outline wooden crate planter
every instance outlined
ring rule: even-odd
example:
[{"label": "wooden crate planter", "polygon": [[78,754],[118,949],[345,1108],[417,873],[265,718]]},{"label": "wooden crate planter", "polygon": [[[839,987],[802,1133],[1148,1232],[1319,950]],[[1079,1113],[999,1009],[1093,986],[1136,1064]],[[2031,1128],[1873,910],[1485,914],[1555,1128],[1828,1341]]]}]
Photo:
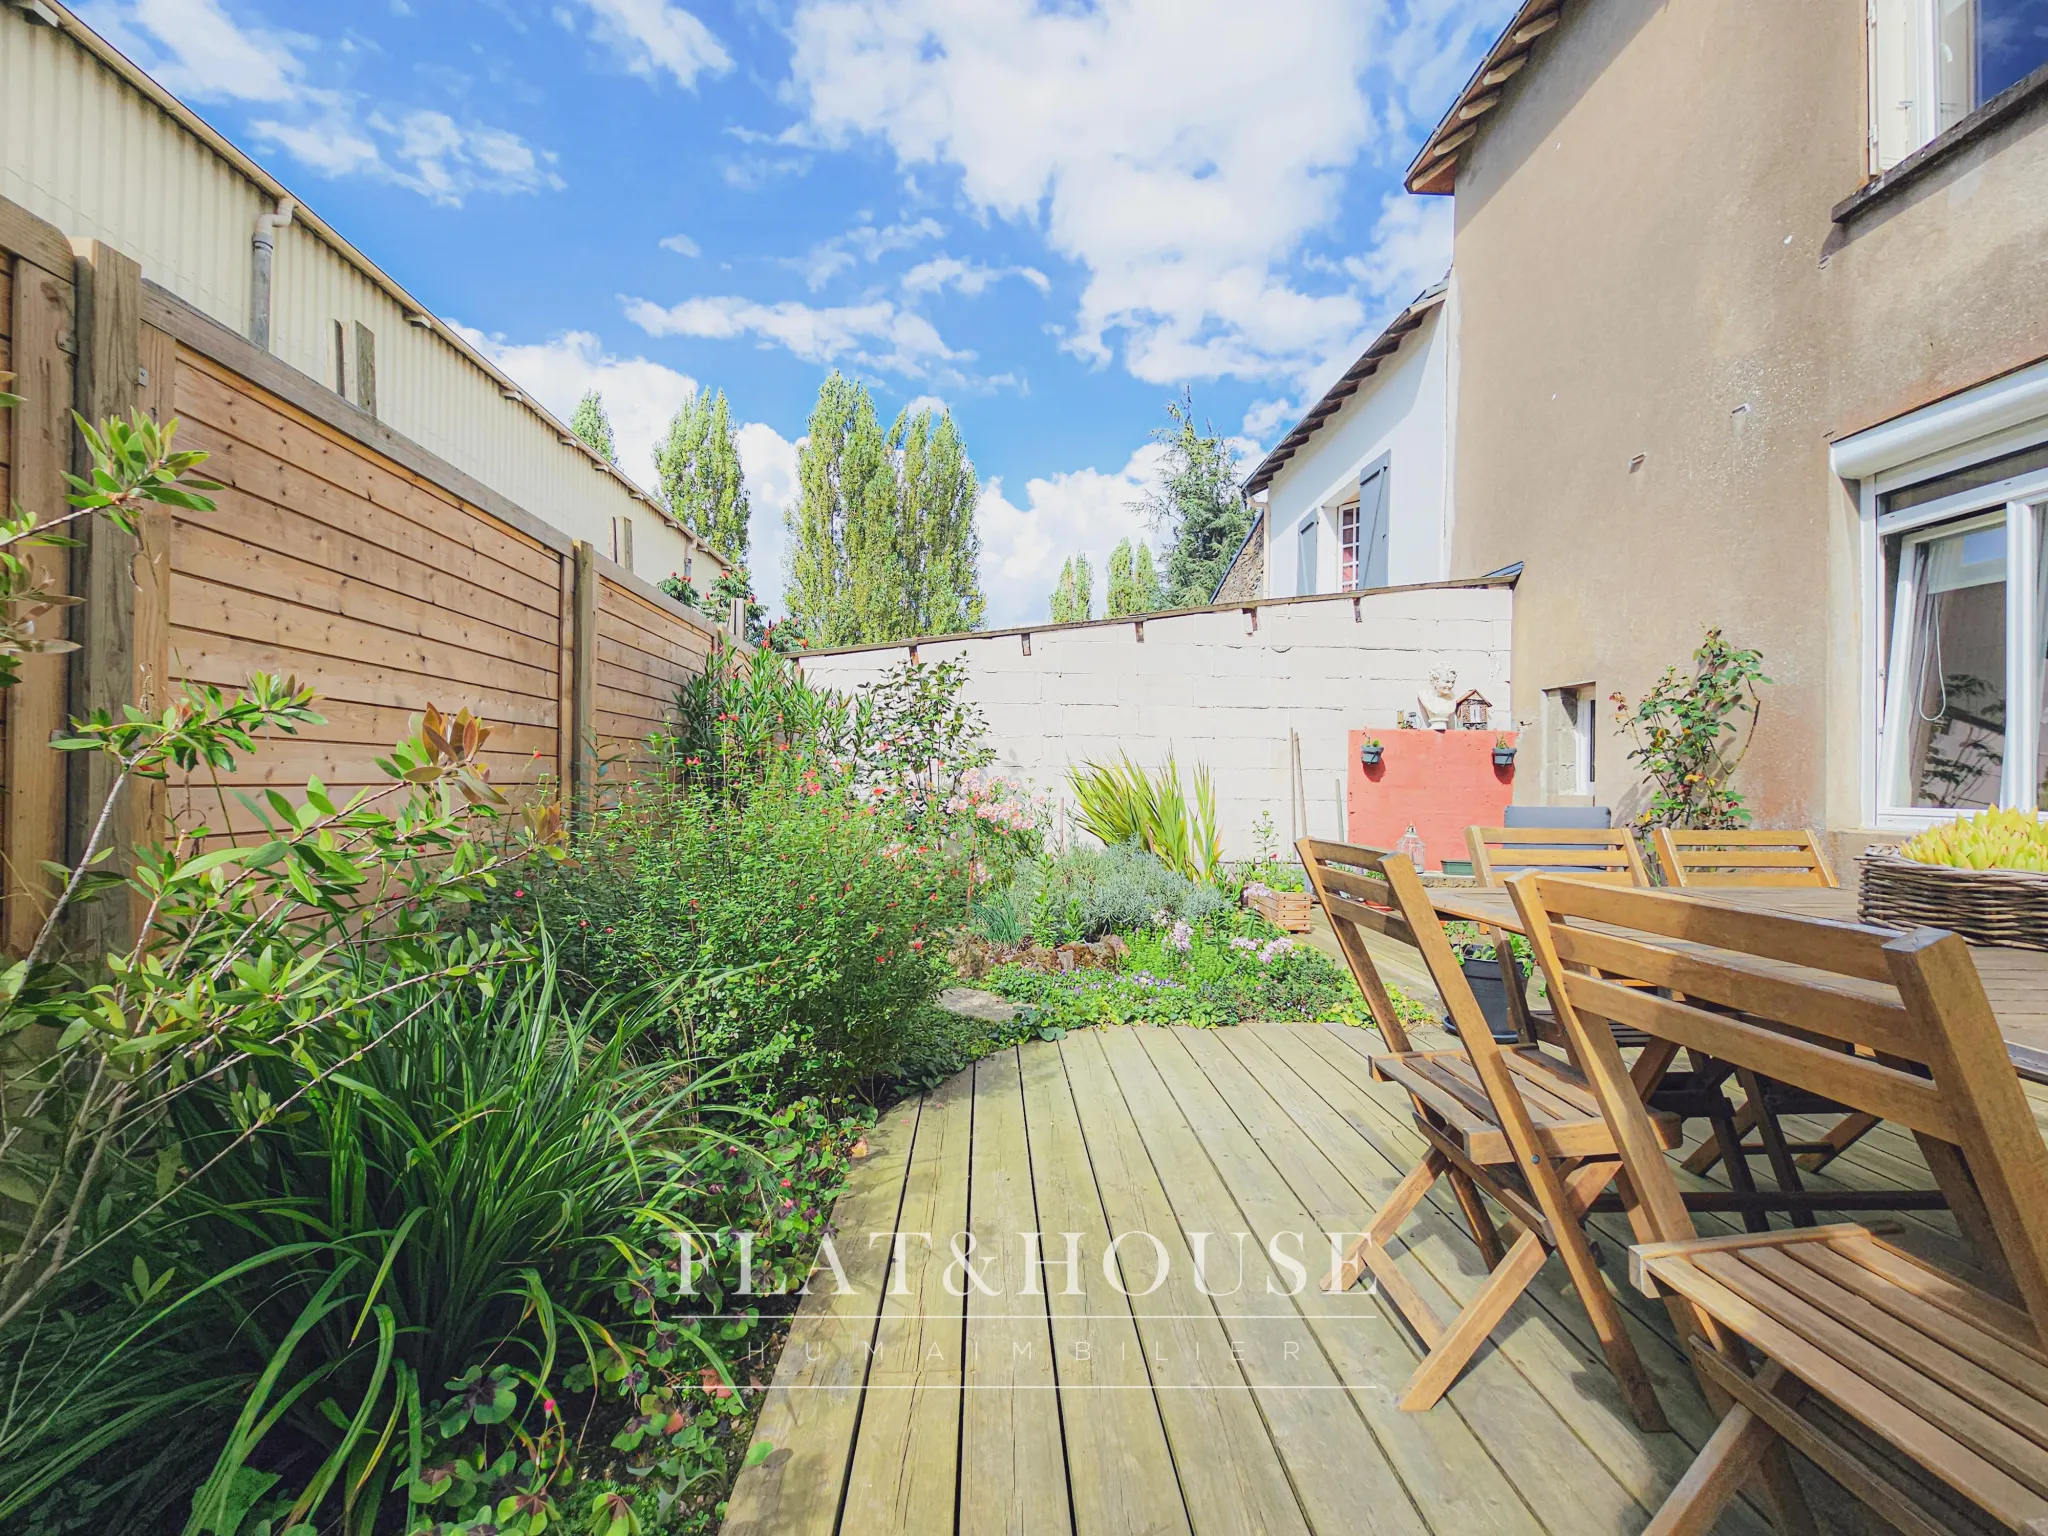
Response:
[{"label": "wooden crate planter", "polygon": [[1926,927],[1946,929],[1978,942],[2048,950],[2048,875],[2007,869],[1975,870],[1919,863],[1886,850],[1872,849],[1860,859],[1859,917],[1866,922],[1908,929]]},{"label": "wooden crate planter", "polygon": [[1304,933],[1309,932],[1311,899],[1307,892],[1269,891],[1263,894],[1247,892],[1243,902],[1267,921],[1289,933]]}]

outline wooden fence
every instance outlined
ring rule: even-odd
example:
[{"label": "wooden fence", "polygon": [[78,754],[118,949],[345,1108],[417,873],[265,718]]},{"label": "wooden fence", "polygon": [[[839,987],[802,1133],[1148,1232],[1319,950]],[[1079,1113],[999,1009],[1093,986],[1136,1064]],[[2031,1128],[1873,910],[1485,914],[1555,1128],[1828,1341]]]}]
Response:
[{"label": "wooden fence", "polygon": [[257,822],[232,791],[301,785],[314,774],[339,791],[387,782],[375,765],[422,707],[470,708],[495,728],[485,755],[500,786],[591,785],[601,761],[645,762],[645,739],[670,717],[680,682],[703,668],[717,630],[709,620],[514,505],[142,277],[132,261],[95,241],[77,244],[0,199],[0,368],[15,371],[24,406],[0,419],[0,489],[47,518],[64,508],[63,471],[78,460],[70,408],[94,420],[139,408],[180,419],[178,446],[210,453],[202,474],[223,484],[214,512],[152,513],[136,540],[99,521],[57,576],[87,600],[69,611],[74,654],[26,661],[20,686],[0,693],[0,852],[8,870],[0,944],[18,955],[32,938],[47,899],[42,863],[78,853],[107,786],[94,756],[56,754],[47,743],[67,715],[129,702],[155,706],[186,680],[235,687],[256,670],[295,675],[317,689],[326,725],[269,746],[232,779],[176,782],[132,802],[122,845],[154,834],[168,815],[246,834]]}]

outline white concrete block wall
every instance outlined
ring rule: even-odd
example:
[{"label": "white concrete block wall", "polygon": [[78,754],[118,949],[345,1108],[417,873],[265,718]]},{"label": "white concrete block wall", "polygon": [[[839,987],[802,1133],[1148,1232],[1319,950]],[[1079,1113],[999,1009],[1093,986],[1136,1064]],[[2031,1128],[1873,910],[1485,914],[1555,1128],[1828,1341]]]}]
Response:
[{"label": "white concrete block wall", "polygon": [[[1254,853],[1253,824],[1266,812],[1283,844],[1290,834],[1290,729],[1299,733],[1307,821],[1294,832],[1342,836],[1349,731],[1395,729],[1439,664],[1456,669],[1459,693],[1475,686],[1487,696],[1502,730],[1513,720],[1509,666],[1513,591],[1505,587],[1443,585],[1258,603],[1254,633],[1242,608],[1200,610],[1144,619],[1141,642],[1134,621],[1117,619],[1031,632],[1028,657],[1018,630],[917,644],[919,660],[962,659],[970,668],[966,693],[987,719],[1000,773],[1069,802],[1068,768],[1081,762],[1114,760],[1120,751],[1151,770],[1174,753],[1187,783],[1195,764],[1207,764],[1215,780],[1226,855],[1238,859]],[[910,645],[804,655],[801,669],[815,683],[849,691],[908,658]]]}]

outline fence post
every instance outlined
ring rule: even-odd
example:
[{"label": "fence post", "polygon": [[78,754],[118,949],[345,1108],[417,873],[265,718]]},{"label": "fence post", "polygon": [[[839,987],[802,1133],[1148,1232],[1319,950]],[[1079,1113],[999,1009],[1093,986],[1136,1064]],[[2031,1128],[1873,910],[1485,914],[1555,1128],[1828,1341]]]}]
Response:
[{"label": "fence post", "polygon": [[[70,654],[69,713],[78,717],[100,708],[118,714],[122,706],[134,702],[136,539],[102,517],[82,519],[67,530],[80,544],[72,552],[72,590],[83,600],[73,626],[79,648]],[[109,416],[129,417],[139,402],[141,359],[141,296],[139,264],[99,240],[74,240],[76,296],[74,394],[78,414],[96,427]],[[82,858],[114,780],[113,765],[101,752],[70,753],[67,774],[66,859],[74,864]],[[126,903],[99,901],[78,909],[71,928],[77,943],[90,956],[119,947],[131,926]],[[103,835],[102,846],[113,850],[101,869],[113,874],[129,868],[129,818],[122,814]],[[81,435],[73,442],[73,472],[89,476],[92,458]]]},{"label": "fence post", "polygon": [[[7,859],[4,947],[11,956],[27,954],[55,895],[42,863],[61,861],[65,852],[65,761],[48,743],[64,724],[68,682],[68,659],[60,654],[23,657],[18,682],[6,698],[4,843]],[[70,468],[75,288],[69,271],[59,275],[21,256],[13,261],[12,391],[24,399],[20,408],[0,415],[0,430],[12,429],[10,498],[48,522],[67,512],[65,472]],[[52,548],[33,555],[43,589],[56,593],[71,591],[66,552]],[[70,628],[68,608],[57,607],[38,622],[44,637],[64,639]]]},{"label": "fence post", "polygon": [[595,548],[586,540],[577,540],[573,551],[572,664],[571,703],[569,712],[571,813],[578,830],[587,828],[596,795],[596,758],[594,732],[598,586],[601,579],[595,565]]}]

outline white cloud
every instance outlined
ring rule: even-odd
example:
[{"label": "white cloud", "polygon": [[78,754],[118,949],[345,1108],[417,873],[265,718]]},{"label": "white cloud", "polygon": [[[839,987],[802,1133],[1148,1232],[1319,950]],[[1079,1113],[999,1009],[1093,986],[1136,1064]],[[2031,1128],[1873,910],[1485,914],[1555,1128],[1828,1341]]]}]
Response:
[{"label": "white cloud", "polygon": [[1371,236],[1368,256],[1351,255],[1336,259],[1309,255],[1302,260],[1304,268],[1344,274],[1368,302],[1367,319],[1357,330],[1332,336],[1317,356],[1306,358],[1296,373],[1294,392],[1283,398],[1257,401],[1244,416],[1243,431],[1252,438],[1264,440],[1278,427],[1299,417],[1372,342],[1387,321],[1422,292],[1445,277],[1450,264],[1453,208],[1448,198],[1416,198],[1398,192],[1386,195]]},{"label": "white cloud", "polygon": [[756,595],[776,616],[783,613],[788,538],[784,514],[798,499],[797,454],[805,439],[791,443],[771,426],[759,422],[745,424],[735,432],[735,442],[741,461],[751,505],[749,563]]},{"label": "white cloud", "polygon": [[888,144],[902,166],[949,166],[975,210],[1041,228],[1052,248],[1090,273],[1065,344],[1082,357],[1105,361],[1119,344],[1128,370],[1151,383],[1220,376],[1289,378],[1321,365],[1333,337],[1352,337],[1369,318],[1370,299],[1346,273],[1310,289],[1288,271],[1304,237],[1335,222],[1348,168],[1362,155],[1403,151],[1419,95],[1415,76],[1462,69],[1487,6],[1476,0],[1413,0],[1399,11],[1349,0],[1302,0],[1286,6],[1247,6],[1239,0],[1108,0],[1086,8],[1013,0],[802,0],[793,19],[793,87],[814,132],[829,142],[872,134]]},{"label": "white cloud", "polygon": [[[664,72],[685,88],[693,88],[700,73],[719,75],[731,70],[734,61],[722,44],[696,15],[664,0],[580,0],[592,20],[592,35],[616,54],[630,72],[652,80]],[[566,25],[573,20],[565,11],[556,12]]]},{"label": "white cloud", "polygon": [[886,300],[847,306],[816,307],[794,301],[766,304],[735,296],[695,297],[666,308],[645,299],[625,299],[625,313],[631,321],[653,336],[681,335],[721,340],[753,336],[764,346],[781,346],[808,363],[833,364],[842,361],[921,378],[937,364],[971,359],[974,354],[949,348],[929,321]]},{"label": "white cloud", "polygon": [[802,257],[784,259],[781,264],[802,272],[811,291],[817,292],[834,276],[863,262],[873,263],[886,253],[910,248],[929,239],[937,239],[946,232],[933,218],[925,217],[913,222],[879,228],[870,219],[846,232],[819,243]]},{"label": "white cloud", "polygon": [[230,99],[270,105],[275,112],[250,124],[259,140],[282,149],[322,176],[362,175],[409,188],[438,203],[457,205],[471,192],[531,192],[565,185],[552,168],[556,156],[533,148],[515,132],[475,122],[460,123],[443,111],[420,108],[373,109],[359,93],[316,86],[308,81],[306,60],[319,46],[315,39],[238,25],[217,0],[100,0],[81,14],[175,94],[195,101]]},{"label": "white cloud", "polygon": [[943,255],[913,266],[902,278],[904,290],[911,292],[936,292],[950,285],[966,296],[975,297],[1003,278],[1015,277],[1027,282],[1044,294],[1049,292],[1051,282],[1043,272],[1026,265],[994,267]]},{"label": "white cloud", "polygon": [[982,544],[981,579],[991,627],[1006,627],[1048,620],[1049,598],[1065,559],[1076,553],[1087,554],[1093,569],[1093,598],[1098,615],[1105,599],[1107,556],[1122,539],[1149,540],[1151,532],[1136,505],[1158,472],[1163,450],[1150,443],[1134,453],[1122,469],[1111,474],[1089,468],[1027,480],[1023,506],[1009,500],[999,478],[984,485],[975,517]]},{"label": "white cloud", "polygon": [[263,29],[239,27],[222,9],[217,0],[102,0],[80,8],[81,16],[176,95],[193,100],[295,101],[304,92],[303,69],[297,50],[307,40],[289,38]]},{"label": "white cloud", "polygon": [[658,243],[661,248],[686,257],[696,257],[701,255],[701,248],[696,241],[685,234],[679,233],[662,239]]},{"label": "white cloud", "polygon": [[613,428],[618,467],[646,488],[658,485],[652,456],[676,410],[695,395],[700,385],[689,376],[642,357],[621,358],[606,351],[594,333],[573,330],[541,343],[518,343],[451,321],[450,326],[520,385],[539,404],[566,423],[585,391],[599,390]]}]

